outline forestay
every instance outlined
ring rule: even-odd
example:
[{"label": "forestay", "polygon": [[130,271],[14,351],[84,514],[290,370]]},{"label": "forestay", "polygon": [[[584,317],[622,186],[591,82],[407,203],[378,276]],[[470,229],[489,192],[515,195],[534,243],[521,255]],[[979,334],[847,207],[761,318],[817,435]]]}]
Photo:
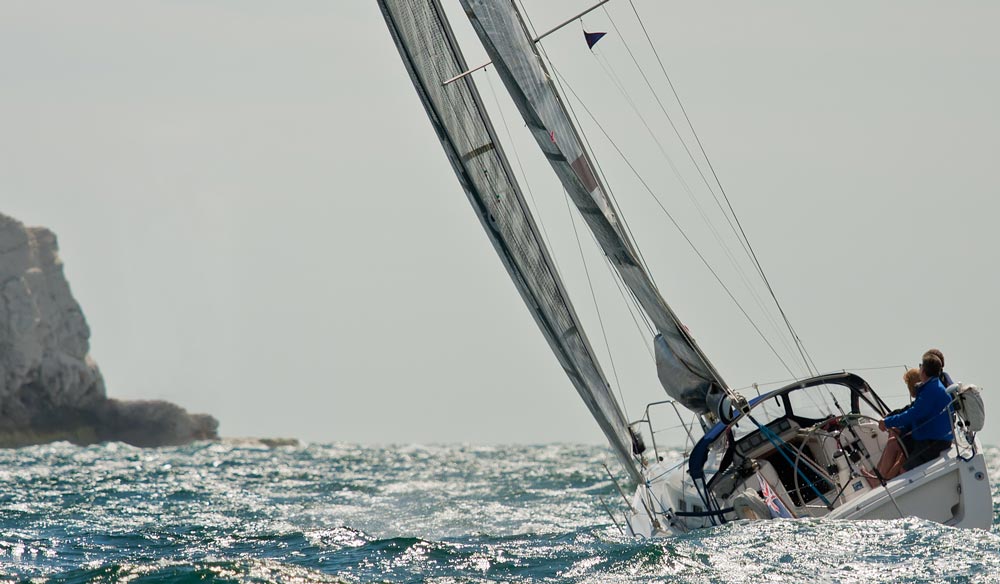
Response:
[{"label": "forestay", "polygon": [[631,440],[627,423],[583,331],[527,206],[471,78],[465,78],[444,87],[443,82],[467,68],[438,0],[379,0],[379,4],[404,63],[457,176],[504,265],[564,369],[605,434],[633,481],[640,478],[631,454]]},{"label": "forestay", "polygon": [[544,64],[516,8],[510,0],[461,0],[496,69],[540,147],[609,259],[633,293],[659,333],[654,341],[659,379],[668,393],[691,410],[700,413],[715,409],[711,403],[728,394],[725,383],[659,293],[625,233],[606,190],[602,184]]}]

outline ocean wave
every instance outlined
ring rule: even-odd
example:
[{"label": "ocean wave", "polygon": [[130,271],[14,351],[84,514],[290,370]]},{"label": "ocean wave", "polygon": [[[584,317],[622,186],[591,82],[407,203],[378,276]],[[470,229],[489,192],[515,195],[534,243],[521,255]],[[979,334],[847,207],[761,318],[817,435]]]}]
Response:
[{"label": "ocean wave", "polygon": [[574,445],[509,446],[433,445],[360,446],[341,443],[270,447],[224,441],[148,451],[116,444],[85,447],[57,444],[0,452],[0,515],[5,529],[0,537],[0,581],[51,582],[350,582],[777,582],[993,582],[1000,573],[1000,473],[1000,449],[987,449],[994,494],[994,527],[991,531],[959,530],[916,519],[858,522],[819,520],[737,522],[672,538],[641,540],[621,535],[600,502],[619,508],[620,497],[601,466],[610,456],[604,448]]}]

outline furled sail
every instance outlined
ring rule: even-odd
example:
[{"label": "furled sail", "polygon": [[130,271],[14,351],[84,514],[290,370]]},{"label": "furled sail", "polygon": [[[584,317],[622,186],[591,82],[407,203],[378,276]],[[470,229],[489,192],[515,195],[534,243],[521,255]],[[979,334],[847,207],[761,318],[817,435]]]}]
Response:
[{"label": "furled sail", "polygon": [[[540,147],[609,259],[638,300],[659,333],[654,341],[659,379],[669,395],[697,413],[717,412],[717,406],[729,393],[722,378],[685,329],[676,315],[662,298],[622,228],[614,207],[603,186],[542,60],[512,0],[461,0],[464,7],[492,62]],[[723,408],[728,416],[728,405]]]},{"label": "furled sail", "polygon": [[378,0],[388,26],[409,74],[459,180],[512,279],[567,374],[602,429],[632,480],[638,481],[639,474],[632,458],[632,442],[627,422],[594,355],[527,206],[471,77],[443,86],[444,81],[466,70],[466,65],[438,0]]}]

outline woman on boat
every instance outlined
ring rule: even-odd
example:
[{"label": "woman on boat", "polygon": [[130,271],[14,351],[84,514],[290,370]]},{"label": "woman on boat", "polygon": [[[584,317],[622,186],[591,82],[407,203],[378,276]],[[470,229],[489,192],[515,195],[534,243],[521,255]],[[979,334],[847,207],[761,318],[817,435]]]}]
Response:
[{"label": "woman on boat", "polygon": [[[889,432],[890,437],[877,466],[876,474],[863,473],[872,488],[879,486],[881,476],[885,481],[902,473],[902,466],[906,459],[906,454],[900,443],[900,434],[898,430],[892,428]],[[903,380],[906,384],[910,395],[911,402],[916,396],[917,388],[921,381],[919,368],[911,368],[904,373]],[[900,413],[910,408],[909,404],[901,408],[893,411],[892,415]]]},{"label": "woman on boat", "polygon": [[[953,439],[950,408],[951,400],[940,378],[943,367],[941,359],[932,353],[926,353],[919,369],[920,382],[915,388],[915,400],[910,407],[897,414],[888,416],[878,424],[881,429],[896,428],[900,430],[900,439],[908,454],[902,466],[902,471],[907,471],[937,458],[942,452],[950,447]],[[884,474],[883,478],[893,478]]]}]

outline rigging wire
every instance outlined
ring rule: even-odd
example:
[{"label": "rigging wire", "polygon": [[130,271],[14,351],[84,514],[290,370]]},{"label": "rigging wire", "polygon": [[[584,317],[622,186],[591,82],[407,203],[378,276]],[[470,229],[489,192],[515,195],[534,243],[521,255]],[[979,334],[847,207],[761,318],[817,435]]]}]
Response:
[{"label": "rigging wire", "polygon": [[[655,357],[651,348],[648,344],[647,339],[655,336],[655,332],[648,318],[638,305],[638,301],[628,287],[623,285],[620,276],[605,256],[605,265],[609,273],[624,301],[643,343],[651,357]],[[638,312],[649,336],[645,336],[636,314]]]},{"label": "rigging wire", "polygon": [[[622,226],[627,236],[626,241],[634,242],[635,238],[626,218],[616,210],[620,208],[603,168],[597,160],[592,158],[588,154],[587,159],[596,171],[602,183],[602,189],[610,200],[615,211],[614,217]],[[641,252],[635,245],[629,245],[631,249],[635,254],[640,264],[652,279],[652,273]],[[564,102],[557,92],[556,97],[566,108],[577,128],[581,127],[578,116],[570,103]],[[542,43],[537,43],[540,57],[547,61],[550,67],[555,71],[553,63]],[[518,0],[523,18],[532,35],[534,28],[520,0]],[[578,133],[578,137],[582,142],[586,151],[593,152],[593,148],[585,134]],[[556,85],[561,87],[558,77],[554,78]]]},{"label": "rigging wire", "polygon": [[[625,99],[652,139],[690,200],[724,252],[731,265],[733,266],[757,307],[777,334],[778,338],[788,352],[794,356],[795,351],[788,343],[785,335],[781,333],[777,323],[750,282],[746,273],[708,216],[704,208],[695,196],[693,191],[643,115],[639,110],[633,98],[626,89],[618,76],[613,71],[606,57],[601,61],[603,55],[596,48],[591,51],[604,72]],[[612,25],[631,54],[627,44],[613,20]],[[641,69],[633,56],[633,62],[642,74]]]},{"label": "rigging wire", "polygon": [[[610,137],[607,132],[600,124],[566,80],[559,72],[548,55],[543,45],[538,43],[539,53],[548,63],[550,67],[555,74],[554,80],[560,86],[565,85],[606,137],[639,180],[642,185],[649,193],[678,230],[702,262],[709,270],[717,281],[771,351],[786,370],[794,377],[795,374],[735,297],[732,292],[721,279],[718,274],[711,266],[703,255],[669,212],[658,199],[655,194],[617,145]],[[645,74],[636,62],[637,67],[656,98],[666,116],[689,156],[694,162],[694,158],[679,132],[676,126],[673,122]],[[619,206],[610,188],[607,187],[608,182],[603,170],[596,160],[591,161],[604,180],[605,188],[608,192],[608,195],[615,207]],[[533,25],[528,17],[521,0],[516,0],[520,6],[525,23],[529,30],[533,30]],[[579,119],[574,110],[571,103],[566,103],[567,107],[570,113],[576,121],[577,126],[580,126]],[[634,242],[634,238],[626,221],[619,215],[621,222],[629,236]],[[636,253],[650,277],[652,279],[652,274],[637,248]],[[715,199],[715,195],[696,162],[694,163],[713,196]],[[586,144],[589,150],[594,151],[585,134],[580,136]],[[721,211],[721,205],[716,197],[716,202],[720,207]],[[661,69],[665,72],[661,61]],[[808,361],[805,366],[809,369]],[[762,272],[758,265],[758,272]],[[630,55],[633,53],[628,48]],[[647,40],[650,40],[646,32]],[[772,297],[776,300],[774,296],[772,290]],[[794,330],[792,333],[794,338]]]},{"label": "rigging wire", "polygon": [[[555,82],[561,88],[565,86],[599,128],[653,199],[674,225],[727,294],[771,351],[790,375],[795,374],[722,280],[687,234],[665,207],[607,132],[597,121],[593,114],[544,52],[544,48],[542,52],[555,76]],[[654,287],[658,287],[653,279],[652,273],[636,246],[631,245],[636,251],[649,279],[653,282]],[[568,110],[573,117],[577,127],[583,127],[570,101],[566,103]],[[602,167],[594,160],[593,162],[604,181],[605,185],[609,184]],[[615,207],[620,208],[610,188],[607,186],[608,195]],[[588,150],[593,153],[594,149],[585,134],[581,134]],[[622,216],[621,221],[633,242],[635,238]]]},{"label": "rigging wire", "polygon": [[[602,331],[622,405],[626,418],[629,418],[610,344],[605,330],[589,273],[583,253],[572,212],[569,219],[573,222],[574,233],[591,289],[591,293],[597,312]],[[552,250],[551,238],[548,234],[537,203],[534,197],[530,182],[522,164],[517,148],[512,148],[523,181],[535,210],[534,215],[537,219],[543,235],[543,243],[548,249]],[[494,87],[491,76],[487,75],[487,82],[510,144],[514,144],[514,140]],[[623,295],[623,300],[637,329],[641,337],[642,330],[627,298]],[[555,253],[550,255],[554,264],[557,278],[564,281]],[[617,289],[622,293],[621,286],[616,278],[614,279]],[[646,344],[644,336],[642,340],[644,347]],[[647,345],[647,350],[652,354],[651,350]],[[609,263],[605,262],[609,267]]]},{"label": "rigging wire", "polygon": [[[753,327],[757,333],[790,375],[795,376],[786,362],[775,349],[771,343],[742,306],[736,299],[732,292],[722,281],[718,274],[711,268],[706,259],[697,249],[687,235],[666,209],[635,169],[628,161],[621,150],[612,142],[619,154],[626,162],[637,177],[659,206],[667,215],[695,251],[699,257],[740,310]],[[652,91],[664,113],[691,159],[694,161],[693,156],[680,134],[678,129],[669,115],[645,74],[642,70],[631,51],[626,44],[627,51],[628,50],[641,74]],[[565,83],[568,88],[568,83],[563,76],[559,73],[545,50],[544,45],[538,42],[539,51],[540,55],[547,61],[550,67],[555,74],[554,80],[560,87]],[[612,191],[608,185],[610,184],[600,164],[595,160],[590,160],[602,177],[604,182],[605,190],[608,191],[608,195],[612,202],[616,207],[620,207],[617,202]],[[636,247],[636,253],[650,278],[652,279],[652,272]],[[573,108],[571,103],[566,103],[567,108],[574,119],[577,126],[581,126],[579,119]],[[635,238],[623,216],[618,216],[630,238],[634,241]],[[523,6],[522,2],[518,0],[527,26],[533,30],[533,26]],[[575,92],[570,88],[570,90],[590,116],[597,123],[593,115]],[[595,151],[584,133],[581,137],[590,151]],[[699,167],[699,172],[711,192],[711,189]],[[606,131],[601,127],[602,131],[611,142],[611,140]],[[769,314],[765,309],[763,312],[770,318]],[[716,197],[716,202],[719,206],[721,211],[721,206]],[[784,337],[779,335],[783,343]],[[753,294],[752,288],[748,285],[751,290],[751,294]],[[724,243],[722,248],[726,249]],[[713,197],[715,196],[713,191]]]},{"label": "rigging wire", "polygon": [[[601,187],[611,202],[614,210],[614,217],[623,227],[624,231],[627,235],[626,242],[630,243],[629,247],[635,254],[644,270],[652,277],[650,268],[637,245],[632,244],[636,239],[626,218],[619,212],[621,208],[619,204],[602,165],[588,154],[587,158],[599,175],[602,182]],[[571,116],[576,127],[582,127],[577,114],[571,103],[565,102],[567,109]],[[588,153],[595,151],[587,136],[582,133],[578,133]],[[554,65],[542,49],[551,69],[555,71]],[[561,90],[562,86],[557,74],[556,82]]]},{"label": "rigging wire", "polygon": [[[619,30],[615,21],[605,7],[603,9],[630,57],[668,122],[688,156],[692,162],[716,203],[742,246],[743,242],[736,233],[736,229],[723,208],[708,180],[680,132],[672,117],[668,112],[662,100],[643,69],[627,41],[627,37]],[[663,70],[666,76],[665,67]]]},{"label": "rigging wire", "polygon": [[882,366],[860,368],[853,368],[845,369],[844,372],[851,371],[851,372],[858,371],[867,371],[880,370],[897,369],[901,368],[905,371],[908,370],[909,366],[904,364],[900,365]]},{"label": "rigging wire", "polygon": [[577,228],[575,215],[573,212],[571,203],[568,192],[564,190],[564,194],[567,206],[567,209],[582,262],[601,330],[604,340],[616,385],[623,410],[626,420],[630,419],[625,402],[613,355],[601,312],[584,252]]},{"label": "rigging wire", "polygon": [[[750,282],[745,271],[733,254],[695,196],[688,183],[683,177],[674,162],[666,153],[648,124],[636,107],[634,101],[619,83],[619,88],[652,137],[667,161],[676,177],[727,257],[730,263],[735,269],[754,302],[774,330],[783,346],[793,356],[795,352],[788,343],[784,334],[779,331],[778,325]],[[734,234],[746,253],[746,248],[721,205],[695,159],[692,155],[679,131],[635,56],[625,36],[619,29],[614,19],[604,6],[604,12],[616,33],[616,38],[622,42],[633,63],[645,82],[668,122],[702,179]],[[808,371],[808,362],[805,367]]]},{"label": "rigging wire", "polygon": [[[534,197],[530,182],[525,171],[517,149],[516,147],[511,149],[517,162],[521,177],[535,211],[534,215],[537,219],[543,235],[543,243],[548,249],[552,250],[551,239],[548,234],[544,223],[539,212],[539,207]],[[495,90],[491,77],[487,72],[486,78],[497,109],[499,113],[510,144],[514,144],[512,135]],[[562,279],[560,268],[555,254],[549,254],[554,264],[557,278]]]},{"label": "rigging wire", "polygon": [[718,274],[672,215],[662,204],[653,192],[651,188],[638,172],[604,128],[596,119],[568,82],[554,66],[553,71],[583,108],[636,177],[646,190],[654,199],[703,264],[710,272],[768,347],[791,376],[795,377],[795,374],[735,297],[730,289],[722,280]]},{"label": "rigging wire", "polygon": [[[610,345],[608,342],[603,322],[600,315],[600,310],[597,306],[597,311],[609,356],[611,360],[611,364],[618,388],[620,405],[627,419],[629,418],[626,405],[622,393],[621,385],[618,381],[617,371],[615,367]],[[516,0],[519,5],[524,24],[529,31],[533,38],[537,37],[533,24],[528,16],[521,0]],[[588,270],[584,259],[584,267],[587,274],[588,283],[591,287],[591,292],[596,306],[596,295],[594,295],[593,287]],[[545,58],[548,58],[544,50],[544,46],[538,43],[541,55]],[[628,226],[622,217],[622,224],[628,231]],[[574,233],[576,233],[576,225],[570,212],[573,223]],[[603,174],[602,169],[597,165],[597,172]],[[644,259],[639,254],[639,261],[644,263]],[[577,234],[577,239],[578,247],[581,243]],[[583,253],[581,248],[581,258]],[[568,191],[566,195],[568,198]],[[631,314],[631,307],[629,309]]]},{"label": "rigging wire", "polygon": [[[689,196],[705,222],[709,227],[720,246],[725,252],[730,261],[734,266],[754,300],[772,327],[778,329],[777,323],[773,319],[770,312],[764,308],[763,304],[753,287],[750,284],[742,268],[732,255],[728,247],[723,241],[717,230],[705,214],[703,209],[694,197],[693,193],[687,183],[680,174],[676,166],[664,150],[662,145],[652,132],[648,125],[635,106],[634,101],[622,87],[620,82],[615,75],[613,82],[623,94],[647,129],[651,134],[658,147],[670,165],[678,179],[687,192]],[[634,64],[659,105],[661,110],[678,138],[701,177],[723,215],[725,217],[737,239],[744,248],[744,252],[750,257],[745,245],[736,230],[711,187],[673,120],[667,111],[663,103],[635,56],[627,42],[626,37],[622,35],[615,22],[605,7],[603,9],[615,30],[618,36],[622,41]],[[789,352],[795,353],[788,344],[784,336],[779,333],[779,338]],[[807,371],[810,371],[809,362],[804,360]],[[786,325],[789,324],[779,304],[779,309],[786,320]],[[790,331],[795,341],[795,335],[794,331]],[[760,275],[761,271],[758,267],[758,272]],[[658,202],[662,208],[662,203]],[[802,352],[800,348],[800,356]],[[690,120],[688,120],[690,126]]]},{"label": "rigging wire", "polygon": [[[622,280],[622,275],[612,266],[609,258],[604,254],[606,262],[611,271],[617,287],[625,286],[629,293],[628,298],[631,302],[626,305],[633,305],[642,317],[651,337],[656,334],[647,314],[641,309],[638,299],[635,294]],[[597,160],[591,160],[603,183],[603,187],[616,210],[620,208],[609,185],[610,184],[603,168]],[[635,242],[635,238],[627,221],[620,213],[616,213],[616,217],[622,225],[629,238]],[[649,267],[637,246],[631,246],[645,271],[651,274]],[[577,115],[573,109],[571,104],[567,103],[567,108],[572,116],[577,127],[581,126]],[[580,136],[589,151],[593,152],[593,148],[585,134]],[[591,231],[591,235],[596,244],[596,237]],[[643,339],[643,344],[646,345],[646,339]],[[629,306],[630,314],[633,309]],[[548,64],[552,66],[551,59]],[[547,61],[549,56],[545,55]]]},{"label": "rigging wire", "polygon": [[[462,111],[455,105],[455,98],[457,93],[458,99],[465,111],[466,115],[473,119],[477,118],[481,119],[485,112],[481,111],[473,98],[473,90],[471,89],[464,92],[460,91],[453,92],[449,91],[443,92],[446,98],[452,105],[454,111]],[[495,193],[502,192],[497,187],[496,180],[487,169],[485,163],[480,161],[478,165],[483,178],[492,188]],[[472,145],[473,141],[467,128],[461,123],[462,133],[468,146]],[[612,356],[611,361],[613,371],[619,391],[619,395],[621,395],[621,389],[616,370]],[[600,313],[598,308],[598,314],[603,334],[604,330],[603,320],[600,319]],[[628,417],[627,411],[625,408],[624,400],[622,400],[622,406],[627,420]],[[490,81],[490,87],[496,100],[496,94]],[[468,85],[472,85],[472,79],[464,80]],[[504,118],[504,124],[509,136],[509,129]],[[591,286],[591,292],[596,304],[596,296],[594,296],[592,285]],[[610,345],[606,346],[610,357],[611,353]],[[556,277],[558,277],[558,265],[553,265],[557,272]],[[607,345],[607,336],[605,332],[605,342]],[[501,207],[497,207],[498,212]],[[579,239],[577,236],[578,244],[579,246]],[[588,273],[588,283],[589,281],[589,271]],[[586,263],[584,266],[586,271]],[[518,156],[519,165],[520,160]]]},{"label": "rigging wire", "polygon": [[[570,212],[570,218],[588,282],[601,329],[619,396],[626,419],[629,417],[612,351],[592,282],[575,222],[574,214]],[[520,158],[517,148],[512,148],[523,181],[536,211],[534,215],[537,219],[543,234],[543,244],[551,250],[551,239],[548,235],[545,225],[538,210],[539,208]],[[514,140],[494,87],[491,76],[487,75],[487,82],[506,133],[509,143],[514,144]],[[561,269],[554,254],[550,254],[556,270],[556,277],[562,280]],[[626,301],[626,305],[635,322],[635,316]],[[568,193],[566,193],[567,203],[569,205]],[[636,320],[636,327],[640,326]]]},{"label": "rigging wire", "polygon": [[[630,251],[636,256],[641,267],[654,288],[659,288],[655,281],[652,271],[638,247],[634,243],[636,239],[625,217],[621,214],[616,212],[615,217],[623,227],[624,233],[620,235]],[[601,187],[609,199],[612,209],[616,211],[621,208],[604,170],[599,161],[588,154],[587,158],[603,183]],[[554,64],[545,51],[543,46],[539,44],[540,54],[547,62],[551,70],[555,75],[552,79],[561,93],[567,93],[562,84],[566,81],[559,73]],[[582,128],[582,123],[571,102],[564,101],[557,92],[556,96],[566,109],[571,117],[575,128]],[[596,151],[585,133],[580,132],[577,135],[585,147],[585,153]],[[634,292],[630,289],[632,298],[638,307],[639,302]],[[712,368],[706,357],[702,356],[708,367]],[[574,97],[586,108],[586,107],[573,92]],[[622,276],[619,272],[617,275],[620,279]],[[719,383],[725,385],[720,378]],[[646,315],[647,322],[650,315]],[[641,311],[644,315],[646,311]],[[683,325],[678,323],[679,327]],[[586,111],[593,117],[591,113]]]},{"label": "rigging wire", "polygon": [[800,353],[810,372],[816,374],[817,369],[803,342],[794,329],[775,293],[752,246],[724,188],[699,137],[667,72],[659,53],[656,49],[642,19],[635,6],[633,0],[628,1],[654,54],[662,72],[672,91],[705,160],[734,219],[751,258],[757,269],[799,349]]}]

